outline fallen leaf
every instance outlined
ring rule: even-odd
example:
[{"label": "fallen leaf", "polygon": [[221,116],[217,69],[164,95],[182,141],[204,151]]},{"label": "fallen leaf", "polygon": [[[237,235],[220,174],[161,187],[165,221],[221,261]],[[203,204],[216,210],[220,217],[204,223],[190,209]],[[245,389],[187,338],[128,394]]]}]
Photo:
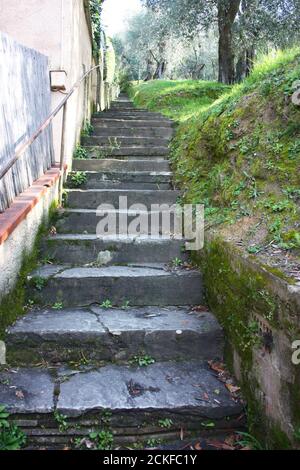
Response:
[{"label": "fallen leaf", "polygon": [[195,450],[202,450],[202,448],[200,442],[199,442],[195,444],[194,447]]},{"label": "fallen leaf", "polygon": [[22,399],[24,399],[24,395],[22,391],[16,391],[16,393],[15,393],[17,398]]},{"label": "fallen leaf", "polygon": [[232,384],[227,383],[226,385],[225,383],[226,388],[228,389],[230,393],[235,394],[241,390],[240,387],[232,385]]},{"label": "fallen leaf", "polygon": [[211,369],[216,372],[220,374],[223,374],[225,371],[224,365],[220,363],[214,363],[213,361],[209,361],[208,363]]},{"label": "fallen leaf", "polygon": [[196,306],[192,308],[192,311],[195,312],[207,312],[208,310],[209,309],[205,306],[201,305],[197,306]]}]

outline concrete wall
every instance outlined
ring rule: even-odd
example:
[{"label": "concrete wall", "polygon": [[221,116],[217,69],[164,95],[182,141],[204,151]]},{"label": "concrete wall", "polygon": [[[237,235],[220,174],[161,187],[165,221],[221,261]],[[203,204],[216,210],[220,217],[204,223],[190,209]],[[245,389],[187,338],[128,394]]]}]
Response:
[{"label": "concrete wall", "polygon": [[[37,50],[49,57],[49,70],[65,70],[67,74],[66,82],[67,90],[79,79],[85,70],[89,70],[92,65],[92,43],[91,32],[84,8],[86,2],[82,0],[30,0],[23,1],[11,0],[0,6],[0,30],[7,33],[22,44]],[[87,100],[87,92],[82,84],[79,90],[74,93],[68,104],[66,138],[66,153],[67,162],[70,166],[75,142],[79,139],[81,124],[85,118],[89,119],[91,108],[91,92]],[[60,159],[61,130],[61,113],[55,119],[53,126],[54,143],[56,162]],[[52,92],[52,110],[64,99],[61,92]]]},{"label": "concrete wall", "polygon": [[[47,218],[51,204],[55,201],[58,201],[58,194],[59,180],[50,188],[46,192],[36,205],[32,209],[27,216],[17,227],[5,242],[0,245],[0,305],[2,299],[14,289],[18,274],[21,268],[25,255],[30,255],[42,220]],[[1,223],[1,215],[0,220]]]}]

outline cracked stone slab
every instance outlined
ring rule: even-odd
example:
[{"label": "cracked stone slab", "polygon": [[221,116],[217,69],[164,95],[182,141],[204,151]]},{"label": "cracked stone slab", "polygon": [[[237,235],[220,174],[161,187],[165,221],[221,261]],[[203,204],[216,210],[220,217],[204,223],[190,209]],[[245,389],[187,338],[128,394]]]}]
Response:
[{"label": "cracked stone slab", "polygon": [[[192,415],[197,418],[220,419],[239,414],[242,410],[242,406],[234,400],[223,384],[213,375],[211,371],[205,368],[198,362],[189,361],[182,363],[158,363],[146,368],[137,368],[121,366],[107,366],[95,371],[83,372],[69,378],[69,380],[61,384],[61,391],[58,401],[58,409],[61,413],[74,417],[102,410],[110,410],[118,413],[129,411],[137,413],[168,412],[174,414]],[[208,399],[204,399],[204,394],[208,396]]]},{"label": "cracked stone slab", "polygon": [[223,356],[223,332],[214,316],[208,312],[199,314],[191,313],[189,307],[178,307],[160,308],[156,307],[117,309],[104,309],[95,305],[87,309],[44,310],[31,312],[16,322],[14,326],[8,329],[7,336],[8,359],[11,364],[38,363],[45,361],[49,363],[63,363],[78,359],[82,353],[86,359],[91,361],[114,360],[124,361],[129,359],[143,351],[157,360],[166,360],[196,358],[203,360],[217,359]]},{"label": "cracked stone slab", "polygon": [[47,309],[42,311],[33,311],[29,313],[24,317],[18,320],[15,325],[8,329],[8,335],[14,335],[14,338],[26,336],[26,340],[30,340],[37,336],[42,337],[45,339],[60,341],[60,335],[67,335],[79,337],[83,334],[87,333],[92,334],[98,333],[99,334],[107,332],[93,312],[86,309],[77,309],[57,310]]},{"label": "cracked stone slab", "polygon": [[49,372],[37,369],[17,369],[1,372],[0,375],[0,403],[6,406],[7,410],[10,414],[51,413],[54,409],[54,381]]}]

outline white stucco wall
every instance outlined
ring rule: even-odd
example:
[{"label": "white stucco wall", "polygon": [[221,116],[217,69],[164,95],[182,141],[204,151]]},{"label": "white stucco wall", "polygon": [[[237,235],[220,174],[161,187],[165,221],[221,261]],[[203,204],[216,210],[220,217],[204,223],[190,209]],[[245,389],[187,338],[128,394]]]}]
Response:
[{"label": "white stucco wall", "polygon": [[45,194],[33,208],[22,222],[18,226],[4,243],[0,244],[0,304],[3,297],[13,290],[25,255],[31,253],[35,240],[37,234],[42,220],[48,216],[49,209],[54,200],[58,200],[58,180],[55,185],[48,189]]},{"label": "white stucco wall", "polygon": [[[0,30],[15,38],[20,43],[37,50],[48,56],[50,70],[65,70],[67,74],[67,85],[68,89],[78,80],[85,70],[90,69],[92,64],[92,40],[84,9],[84,0],[10,0],[6,2],[0,0]],[[75,92],[68,105],[66,138],[66,151],[67,163],[71,165],[72,155],[75,143],[79,137],[81,125],[85,115],[84,85],[79,91]],[[59,162],[61,139],[61,113],[55,119],[53,125],[54,144],[56,159]],[[52,92],[52,110],[61,102],[63,95],[59,92]],[[86,111],[87,117],[89,116],[89,111]]]}]

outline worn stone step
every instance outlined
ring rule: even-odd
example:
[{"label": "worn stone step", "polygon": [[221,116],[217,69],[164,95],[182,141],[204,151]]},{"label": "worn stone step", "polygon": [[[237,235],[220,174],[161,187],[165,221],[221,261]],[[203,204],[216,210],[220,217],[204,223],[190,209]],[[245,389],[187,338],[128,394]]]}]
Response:
[{"label": "worn stone step", "polygon": [[170,263],[177,258],[183,261],[187,261],[187,254],[184,250],[185,244],[180,240],[172,240],[159,238],[155,239],[148,237],[133,237],[125,236],[119,239],[112,237],[99,238],[95,235],[75,235],[68,234],[64,235],[57,235],[44,240],[42,246],[42,257],[47,257],[59,264],[83,265],[91,263],[95,263],[99,265],[119,265],[133,263]]},{"label": "worn stone step", "polygon": [[96,172],[105,171],[132,172],[139,171],[162,172],[170,172],[170,165],[167,160],[137,159],[108,159],[91,159],[73,160],[73,170],[76,171],[98,171]]},{"label": "worn stone step", "polygon": [[[173,212],[153,211],[146,211],[126,210],[106,210],[105,213],[91,209],[84,209],[66,209],[59,211],[59,216],[56,225],[57,233],[84,234],[95,234],[102,236],[103,234],[101,230],[102,226],[98,226],[105,217],[116,217],[116,233],[122,235],[128,234],[133,235],[156,235],[155,228],[158,232],[157,235],[170,235],[171,237],[174,232],[176,217]],[[122,217],[127,219],[125,226],[126,231],[124,234],[124,225],[119,224]],[[146,224],[141,227],[136,227],[141,220]]]},{"label": "worn stone step", "polygon": [[[179,436],[192,430],[199,436],[207,435],[208,429],[216,435],[244,429],[245,421],[243,404],[232,396],[225,386],[205,364],[198,361],[185,361],[183,362],[167,362],[157,363],[144,368],[126,366],[110,365],[94,370],[74,370],[65,368],[49,371],[42,369],[32,368],[8,370],[0,373],[0,402],[5,403],[13,421],[22,427],[29,437],[28,447],[35,438],[44,447],[53,448],[57,442],[63,447],[74,447],[74,437],[86,436],[92,431],[98,431],[108,426],[118,442],[127,442],[131,436],[134,442],[147,441],[151,435],[159,435],[163,438],[167,433]],[[59,431],[57,422],[54,417],[54,410],[66,417],[67,429]],[[166,431],[160,424],[165,419],[170,420],[170,430]],[[24,397],[20,400],[15,391],[21,391]]]},{"label": "worn stone step", "polygon": [[[137,204],[143,206],[148,210],[151,210],[152,206],[166,204],[170,206],[175,205],[181,193],[179,191],[171,190],[163,190],[159,191],[155,190],[125,190],[109,189],[105,190],[99,189],[89,189],[85,190],[79,189],[69,189],[66,193],[66,199],[68,207],[72,208],[97,209],[102,204],[111,204],[115,209],[119,209],[120,205],[120,198],[126,198],[126,204],[128,208]],[[154,206],[152,210],[158,210]]]},{"label": "worn stone step", "polygon": [[156,361],[193,359],[202,360],[220,360],[223,356],[223,337],[222,330],[215,318],[209,312],[195,313],[188,308],[168,307],[163,308],[153,307],[118,309],[106,309],[96,306],[92,306],[87,309],[63,309],[58,311],[51,309],[32,311],[9,328],[6,336],[7,360],[10,365],[32,365],[44,362],[51,364],[80,361],[82,355],[89,361],[128,361],[133,357],[141,354],[148,355]]},{"label": "worn stone step", "polygon": [[169,139],[158,137],[133,137],[129,136],[111,137],[103,137],[96,135],[88,137],[82,137],[82,144],[85,146],[94,146],[109,147],[111,146],[120,148],[132,146],[143,147],[169,147]]},{"label": "worn stone step", "polygon": [[107,127],[102,127],[101,123],[97,123],[94,127],[94,135],[103,137],[107,137],[116,138],[124,136],[125,137],[154,137],[167,139],[171,140],[174,131],[170,128],[159,127],[155,128],[149,128],[145,127],[137,128]]},{"label": "worn stone step", "polygon": [[112,146],[85,146],[86,151],[87,151],[90,158],[94,158],[101,159],[111,157],[141,158],[154,157],[159,157],[159,159],[162,159],[169,155],[169,149],[167,145],[161,146],[149,146],[137,145],[116,147]]},{"label": "worn stone step", "polygon": [[112,104],[109,110],[103,112],[106,114],[106,113],[114,111],[115,112],[130,112],[128,113],[135,112],[140,112],[147,113],[148,111],[147,109],[143,108],[136,108],[132,103],[121,102],[123,103]]},{"label": "worn stone step", "polygon": [[53,305],[58,302],[62,303],[64,307],[85,306],[95,303],[102,304],[105,300],[110,300],[114,306],[122,306],[126,300],[133,306],[197,305],[203,303],[203,293],[202,276],[199,272],[185,269],[169,271],[165,269],[163,265],[137,266],[111,266],[102,268],[90,267],[82,267],[72,268],[60,265],[46,265],[39,268],[28,277],[28,297],[35,300],[38,305]]},{"label": "worn stone step", "polygon": [[134,119],[157,120],[162,122],[164,121],[169,123],[171,120],[163,116],[162,114],[141,109],[135,109],[118,109],[117,110],[111,109],[98,114],[93,114],[93,118],[101,119],[105,118],[130,119]]},{"label": "worn stone step", "polygon": [[[169,190],[173,188],[172,180],[170,172],[85,172],[86,182],[80,185],[80,189],[112,189],[121,190],[126,189],[128,190],[133,189],[137,190],[141,189],[150,190]],[[77,182],[72,179],[76,177],[76,172],[69,174],[66,185],[70,188],[77,188]]]},{"label": "worn stone step", "polygon": [[170,119],[165,118],[158,114],[148,113],[129,113],[111,112],[108,112],[93,116],[93,120],[103,123],[112,121],[121,123],[127,122],[128,127],[133,127],[133,122],[138,122],[140,128],[142,123],[143,123],[142,127],[148,126],[151,127],[163,126],[164,127],[174,127],[175,125]]},{"label": "worn stone step", "polygon": [[160,128],[167,129],[171,129],[176,125],[171,121],[164,121],[156,119],[148,119],[146,120],[138,118],[134,119],[130,119],[130,120],[118,117],[119,118],[110,118],[106,117],[98,118],[94,117],[92,121],[93,126],[98,127],[96,126],[100,126],[103,128],[120,128],[124,129],[128,128],[132,129],[133,128],[143,128],[147,127],[150,129],[155,129]]}]

